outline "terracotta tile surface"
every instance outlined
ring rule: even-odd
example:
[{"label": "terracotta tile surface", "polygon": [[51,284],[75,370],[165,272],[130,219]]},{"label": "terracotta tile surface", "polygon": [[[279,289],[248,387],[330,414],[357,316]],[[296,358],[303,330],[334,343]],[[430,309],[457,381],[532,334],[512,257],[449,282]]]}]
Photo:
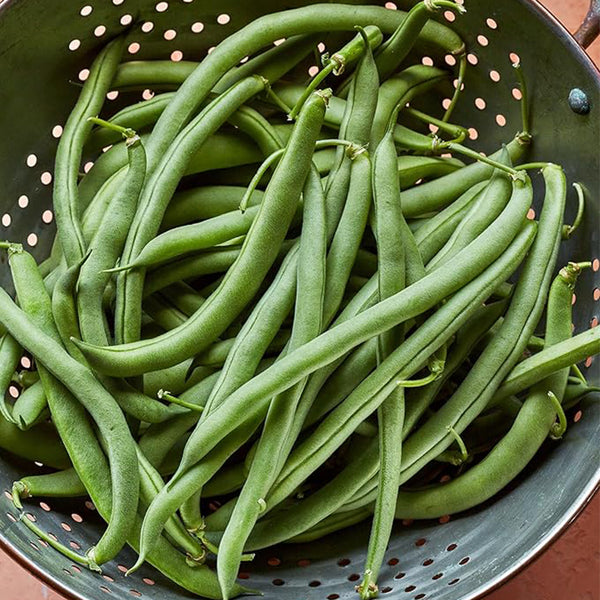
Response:
[{"label": "terracotta tile surface", "polygon": [[[600,600],[600,496],[598,493],[585,511],[561,538],[539,559],[506,585],[489,595],[485,600]],[[0,600],[62,600],[62,597],[49,590],[0,551]],[[543,4],[560,19],[570,31],[574,31],[582,20],[589,4],[588,0],[541,0]],[[587,50],[596,64],[600,64],[600,39]]]}]

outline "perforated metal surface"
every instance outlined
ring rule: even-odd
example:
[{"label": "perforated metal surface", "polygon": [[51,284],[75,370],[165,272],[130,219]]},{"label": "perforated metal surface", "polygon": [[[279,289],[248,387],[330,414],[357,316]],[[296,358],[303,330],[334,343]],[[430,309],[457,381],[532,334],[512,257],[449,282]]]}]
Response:
[{"label": "perforated metal surface", "polygon": [[[0,176],[2,189],[0,237],[24,242],[39,259],[47,254],[54,232],[51,208],[51,183],[54,155],[61,127],[78,94],[77,84],[99,47],[136,18],[147,24],[131,36],[129,56],[198,60],[222,38],[262,13],[303,4],[307,2],[274,3],[261,0],[243,4],[236,0],[173,0],[159,3],[140,0],[68,0],[6,0],[0,3]],[[569,36],[536,5],[525,0],[466,0],[467,15],[453,23],[467,40],[471,67],[456,118],[473,129],[472,147],[488,152],[510,139],[521,123],[511,64],[514,52],[521,58],[533,100],[534,145],[530,159],[559,161],[565,168],[570,181],[581,181],[590,194],[585,225],[575,238],[562,246],[561,260],[594,259],[594,269],[581,276],[575,307],[575,331],[580,331],[597,322],[600,312],[599,176],[600,88],[598,73]],[[598,483],[600,412],[597,399],[588,399],[577,414],[570,414],[571,425],[563,443],[548,446],[512,488],[485,506],[456,517],[443,524],[430,522],[397,526],[380,579],[382,598],[455,600],[479,597],[529,561],[574,518]],[[362,570],[369,527],[360,526],[311,544],[282,547],[262,553],[241,575],[270,599],[315,600],[355,597],[354,586]],[[0,541],[27,566],[67,595],[81,599],[144,597],[165,600],[190,597],[148,566],[126,579],[122,572],[135,561],[130,549],[104,568],[104,578],[82,570],[42,543],[15,521],[16,512],[7,494],[0,497]],[[39,525],[76,549],[88,547],[99,537],[102,525],[90,503],[57,500],[27,505]],[[8,491],[13,480],[32,472],[32,466],[3,452],[0,456],[0,491]],[[587,117],[573,113],[566,102],[570,90],[576,86],[587,92],[593,109]],[[140,99],[140,92],[108,96],[114,107]],[[598,362],[586,362],[585,372],[593,382],[600,381]],[[434,63],[453,62],[450,57],[430,56]],[[0,281],[8,286],[7,268],[0,269]],[[569,215],[574,214],[575,202],[571,193]],[[308,64],[297,77],[304,78]]]}]

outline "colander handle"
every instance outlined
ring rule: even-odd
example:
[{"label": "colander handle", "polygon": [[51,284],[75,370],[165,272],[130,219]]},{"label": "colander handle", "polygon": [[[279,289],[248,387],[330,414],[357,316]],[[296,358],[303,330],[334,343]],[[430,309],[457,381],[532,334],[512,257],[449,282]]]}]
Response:
[{"label": "colander handle", "polygon": [[583,48],[587,48],[600,34],[600,0],[591,0],[589,10],[583,22],[577,31],[574,36],[577,41]]}]

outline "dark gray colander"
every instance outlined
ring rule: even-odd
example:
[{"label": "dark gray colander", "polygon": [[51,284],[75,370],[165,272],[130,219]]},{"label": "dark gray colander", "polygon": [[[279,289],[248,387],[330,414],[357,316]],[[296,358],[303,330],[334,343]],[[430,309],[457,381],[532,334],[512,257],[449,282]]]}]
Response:
[{"label": "dark gray colander", "polygon": [[[281,3],[267,0],[169,0],[0,0],[0,124],[1,238],[24,242],[39,259],[47,255],[54,232],[51,208],[51,181],[57,138],[78,93],[77,83],[101,45],[135,19],[146,20],[145,33],[132,34],[131,56],[200,60],[209,48],[247,22],[263,14],[308,3],[304,0]],[[489,151],[511,138],[521,125],[511,61],[520,56],[532,95],[535,140],[530,160],[550,160],[563,164],[570,181],[581,181],[589,193],[586,223],[571,242],[563,244],[560,261],[592,259],[595,267],[581,276],[575,309],[575,331],[587,330],[600,316],[600,224],[600,79],[598,71],[567,31],[537,3],[526,0],[465,0],[467,14],[453,23],[467,41],[471,65],[464,94],[455,119],[479,132],[474,148]],[[396,528],[380,578],[381,598],[454,600],[478,598],[502,583],[540,553],[568,526],[591,498],[600,481],[600,409],[597,398],[588,398],[576,415],[570,415],[570,427],[563,441],[546,449],[509,491],[482,507],[452,518],[449,523],[425,522]],[[122,572],[135,561],[129,548],[104,568],[104,577],[79,569],[15,521],[16,511],[7,494],[14,480],[37,469],[2,452],[0,466],[0,544],[25,567],[66,596],[83,600],[140,597],[170,600],[191,597],[147,565],[126,579]],[[261,553],[242,576],[272,600],[315,600],[356,598],[354,587],[363,567],[369,527],[360,526],[311,544],[280,547]],[[31,501],[27,506],[40,526],[73,547],[85,549],[98,539],[103,526],[89,502],[52,500],[49,504]],[[577,114],[569,105],[570,92],[577,88],[587,95],[589,114]],[[599,360],[586,362],[585,375],[599,385]],[[598,13],[587,22],[588,42],[598,30]],[[139,93],[112,99],[114,105],[139,99]],[[574,214],[575,198],[570,191],[569,216]],[[2,284],[8,284],[8,269],[1,269]],[[445,56],[431,56],[436,63],[443,64]]]}]

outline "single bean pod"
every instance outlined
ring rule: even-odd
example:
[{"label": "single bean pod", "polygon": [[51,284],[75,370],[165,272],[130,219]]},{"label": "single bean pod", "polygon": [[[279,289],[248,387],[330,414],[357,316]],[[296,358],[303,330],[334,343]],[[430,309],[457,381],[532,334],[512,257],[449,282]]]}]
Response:
[{"label": "single bean pod", "polygon": [[241,246],[219,248],[201,253],[197,256],[186,257],[150,271],[146,279],[143,296],[148,297],[166,287],[178,282],[194,280],[206,275],[212,275],[226,272],[233,265],[240,255]]},{"label": "single bean pod", "polygon": [[74,468],[70,468],[61,471],[40,475],[27,476],[15,482],[12,487],[12,491],[13,501],[17,508],[22,508],[21,500],[34,497],[55,497],[59,498],[80,497],[84,497],[88,495],[85,485],[82,482]]},{"label": "single bean pod", "polygon": [[[397,158],[393,135],[393,123],[398,119],[394,112],[390,123],[374,153],[373,168],[374,230],[377,242],[378,270],[378,297],[380,302],[406,288],[407,252],[401,223],[405,220],[402,213],[399,181],[394,168]],[[358,588],[362,599],[367,600],[375,596],[378,589],[376,583],[392,529],[393,519],[389,505],[394,505],[397,493],[401,459],[401,434],[404,420],[405,406],[404,389],[398,385],[380,405],[377,412],[379,429],[379,457],[380,461],[378,491],[363,579]],[[404,329],[401,325],[380,334],[378,338],[377,354],[378,362],[382,362],[403,342]]]},{"label": "single bean pod", "polygon": [[82,265],[86,259],[85,256],[82,261],[66,269],[57,281],[51,294],[52,314],[55,326],[59,334],[62,343],[69,353],[80,362],[85,363],[83,356],[79,350],[71,340],[72,337],[80,338],[79,322],[77,313],[76,296],[76,287]]},{"label": "single bean pod", "polygon": [[[138,198],[144,182],[146,171],[146,157],[144,147],[139,136],[132,129],[125,129],[111,124],[110,127],[118,127],[126,142],[129,164],[122,189],[114,196],[90,245],[89,253],[81,268],[77,284],[77,302],[79,325],[82,339],[89,342],[104,345],[109,343],[103,307],[103,293],[111,277],[105,270],[111,268],[121,254],[129,229],[135,214]],[[106,122],[95,121],[106,126]]]},{"label": "single bean pod", "polygon": [[414,186],[421,179],[427,180],[434,179],[453,172],[465,166],[463,162],[455,158],[450,158],[404,155],[398,156],[398,171],[401,189],[404,190]]},{"label": "single bean pod", "polygon": [[12,406],[6,401],[6,395],[14,374],[19,364],[22,354],[22,349],[16,341],[9,334],[5,333],[0,338],[0,413],[5,420],[10,423],[15,423],[12,414]]},{"label": "single bean pod", "polygon": [[13,418],[21,430],[27,430],[38,423],[47,419],[48,415],[48,407],[43,385],[40,380],[22,392],[15,402],[12,409],[12,414]]},{"label": "single bean pod", "polygon": [[40,462],[49,467],[57,469],[68,469],[71,465],[70,458],[54,427],[44,423],[26,431],[20,430],[17,426],[0,415],[0,448],[15,455],[32,462]]},{"label": "single bean pod", "polygon": [[147,244],[132,262],[110,270],[109,272],[116,272],[150,266],[160,263],[168,262],[184,255],[218,246],[234,238],[247,234],[260,209],[260,206],[254,206],[243,212],[236,210],[196,223],[176,227],[157,236]]},{"label": "single bean pod", "polygon": [[348,194],[342,214],[330,245],[327,257],[324,314],[324,322],[327,326],[333,319],[341,304],[348,280],[352,271],[367,222],[371,204],[372,192],[371,161],[367,152],[360,152],[352,159]]},{"label": "single bean pod", "polygon": [[[213,218],[238,209],[241,201],[245,194],[247,188],[239,186],[217,185],[215,186],[204,186],[176,193],[166,209],[161,228],[167,230],[189,223]],[[248,203],[250,207],[260,204],[263,197],[263,192],[255,189]]]},{"label": "single bean pod", "polygon": [[85,244],[81,230],[80,211],[77,188],[78,173],[85,141],[91,129],[91,125],[88,121],[88,117],[94,117],[99,113],[116,72],[126,38],[121,36],[108,44],[97,57],[91,67],[77,103],[66,123],[57,150],[54,174],[53,203],[57,227],[57,232],[68,267],[80,262],[85,254]]},{"label": "single bean pod", "polygon": [[566,367],[584,360],[588,357],[600,353],[600,327],[596,326],[565,341],[556,343],[553,347],[545,349],[524,360],[515,366],[495,393],[492,402],[494,403],[526,389],[535,384],[538,380]]},{"label": "single bean pod", "polygon": [[[563,398],[569,372],[567,368],[553,374],[536,384],[525,401],[510,430],[484,459],[474,467],[445,484],[421,491],[400,493],[396,509],[396,518],[436,518],[444,515],[457,513],[477,505],[492,497],[517,476],[533,458],[550,433],[556,418],[556,409],[547,397],[549,391]],[[546,343],[548,347],[571,337],[572,305],[572,294],[581,267],[575,263],[563,268],[554,281],[549,292],[546,325]]]}]

